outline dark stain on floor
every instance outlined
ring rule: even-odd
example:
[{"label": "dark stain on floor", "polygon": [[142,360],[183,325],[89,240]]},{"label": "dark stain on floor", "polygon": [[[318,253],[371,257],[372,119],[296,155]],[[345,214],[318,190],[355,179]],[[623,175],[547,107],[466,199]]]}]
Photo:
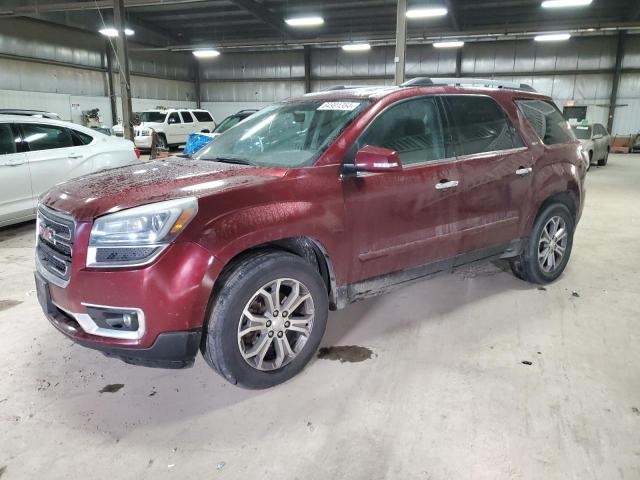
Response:
[{"label": "dark stain on floor", "polygon": [[99,393],[113,393],[117,392],[123,388],[125,384],[109,384],[99,391]]},{"label": "dark stain on floor", "polygon": [[0,311],[3,311],[23,303],[22,301],[12,300],[0,300]]},{"label": "dark stain on floor", "polygon": [[374,355],[373,351],[368,348],[359,346],[351,345],[353,346],[340,346],[324,347],[319,350],[318,354],[318,358],[339,361],[342,363],[348,362],[349,363],[356,363],[371,359]]},{"label": "dark stain on floor", "polygon": [[3,476],[7,469],[7,467],[6,466],[2,466],[1,468],[0,466],[0,479]]}]

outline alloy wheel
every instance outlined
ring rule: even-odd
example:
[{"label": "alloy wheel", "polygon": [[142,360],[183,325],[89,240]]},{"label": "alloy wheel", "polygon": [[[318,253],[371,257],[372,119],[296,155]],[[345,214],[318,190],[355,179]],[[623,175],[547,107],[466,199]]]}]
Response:
[{"label": "alloy wheel", "polygon": [[541,268],[544,272],[549,273],[553,272],[561,264],[567,248],[568,240],[568,234],[565,220],[559,216],[554,216],[547,221],[542,230],[538,245],[538,261]]},{"label": "alloy wheel", "polygon": [[280,369],[295,359],[304,348],[313,328],[314,312],[313,300],[308,288],[298,280],[287,278],[279,278],[264,285],[254,293],[242,312],[238,327],[238,347],[245,361],[253,368],[263,371],[272,371]]}]

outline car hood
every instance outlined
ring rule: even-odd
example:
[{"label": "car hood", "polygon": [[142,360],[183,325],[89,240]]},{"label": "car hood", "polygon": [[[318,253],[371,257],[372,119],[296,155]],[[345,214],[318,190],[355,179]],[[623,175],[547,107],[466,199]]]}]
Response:
[{"label": "car hood", "polygon": [[58,184],[41,196],[40,202],[52,208],[69,214],[79,221],[90,221],[99,216],[128,208],[161,201],[192,196],[200,198],[232,189],[269,182],[282,177],[288,170],[280,168],[264,168],[207,161],[171,157],[166,159],[147,162],[125,167],[108,170]]}]

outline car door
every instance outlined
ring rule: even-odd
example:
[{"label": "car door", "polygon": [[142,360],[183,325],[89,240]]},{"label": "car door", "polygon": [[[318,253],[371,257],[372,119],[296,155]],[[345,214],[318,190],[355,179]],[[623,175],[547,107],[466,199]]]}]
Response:
[{"label": "car door", "polygon": [[2,187],[0,191],[0,226],[17,221],[22,218],[27,219],[35,214],[35,206],[32,193],[29,168],[26,155],[21,148],[21,140],[18,130],[9,122],[0,124],[0,183]]},{"label": "car door", "polygon": [[54,185],[63,181],[86,174],[91,173],[91,163],[90,152],[87,146],[75,144],[70,130],[63,125],[25,122],[18,125],[28,149],[27,157],[31,174],[32,190],[35,198]]},{"label": "car door", "polygon": [[168,126],[167,124],[166,134],[168,143],[173,145],[183,143],[185,142],[185,137],[183,131],[183,124],[178,112],[173,112],[168,115],[167,120]]},{"label": "car door", "polygon": [[[356,281],[406,269],[410,267],[453,257],[458,251],[460,240],[459,220],[461,201],[459,184],[460,174],[457,161],[449,154],[444,138],[445,127],[438,99],[432,97],[422,97],[399,102],[387,108],[373,120],[352,148],[352,153],[365,146],[377,146],[397,151],[404,168],[400,171],[362,174],[356,177],[343,177],[343,189],[347,219],[353,244],[353,258],[351,278]],[[349,154],[344,162],[354,162],[354,155]]]},{"label": "car door", "polygon": [[530,198],[533,167],[533,156],[525,146],[502,107],[492,97],[481,95],[448,95],[442,97],[450,120],[450,135],[458,162],[458,168],[460,196],[457,227],[461,233],[460,253],[476,252],[481,256],[485,253],[490,254],[493,249],[501,250],[505,245],[519,237],[519,223],[522,216],[526,214],[526,206]]},{"label": "car door", "polygon": [[608,139],[606,129],[600,124],[594,124],[594,136],[595,150],[594,160],[601,160],[606,156],[606,152],[608,144]]},{"label": "car door", "polygon": [[181,111],[180,114],[182,121],[182,126],[183,140],[180,142],[186,142],[190,134],[197,130],[197,126],[194,121],[194,119],[191,113],[187,111]]}]

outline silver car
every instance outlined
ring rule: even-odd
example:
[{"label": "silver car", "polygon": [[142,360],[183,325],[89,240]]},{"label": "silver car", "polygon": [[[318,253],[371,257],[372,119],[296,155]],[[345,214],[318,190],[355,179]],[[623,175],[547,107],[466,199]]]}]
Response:
[{"label": "silver car", "polygon": [[590,124],[583,123],[572,126],[575,136],[579,139],[589,156],[589,168],[594,162],[599,166],[606,166],[610,150],[610,135],[604,126],[598,123]]}]

